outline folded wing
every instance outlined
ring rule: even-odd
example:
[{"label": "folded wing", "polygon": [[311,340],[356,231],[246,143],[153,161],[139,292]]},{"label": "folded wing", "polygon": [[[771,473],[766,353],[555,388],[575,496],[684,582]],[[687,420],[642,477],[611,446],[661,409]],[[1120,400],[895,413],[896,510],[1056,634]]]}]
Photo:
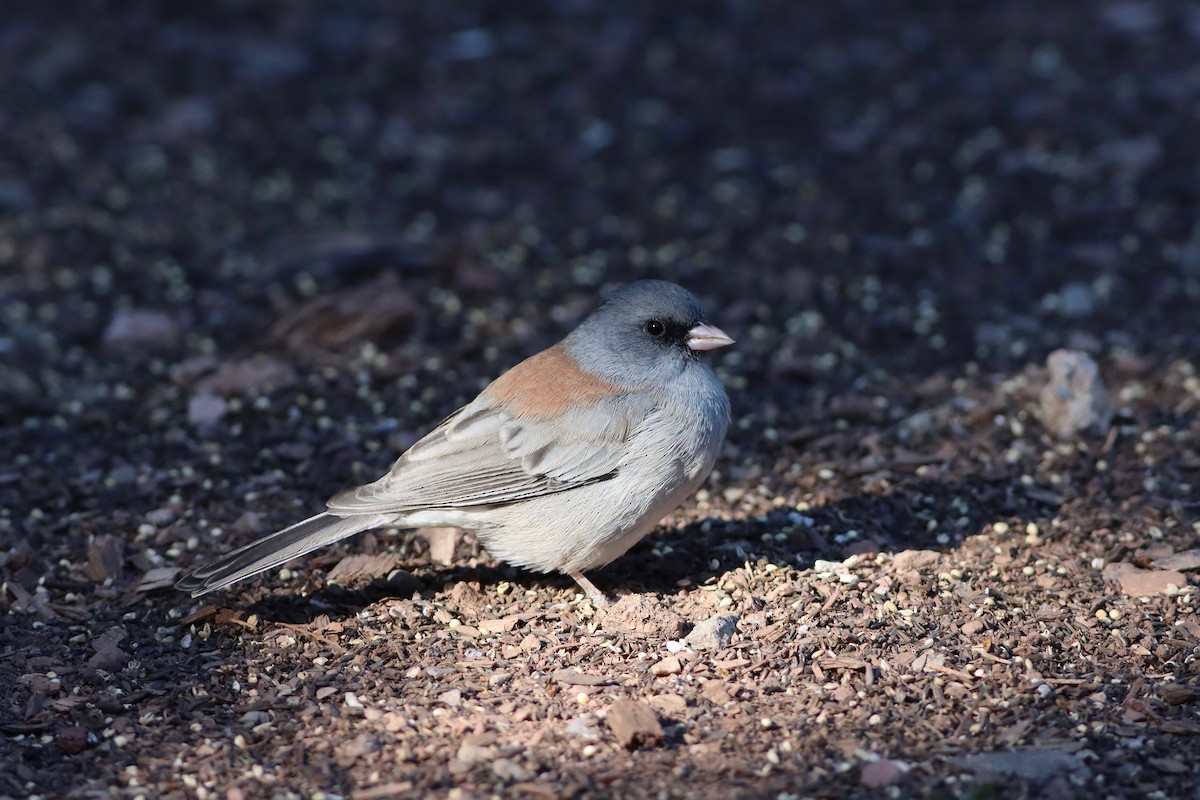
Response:
[{"label": "folded wing", "polygon": [[613,477],[627,453],[629,439],[654,411],[654,398],[638,393],[609,396],[589,404],[570,407],[550,420],[522,418],[479,399],[459,410],[406,452],[380,480],[335,496],[328,502],[328,510],[335,515],[390,514],[434,508],[463,508],[501,505],[533,497],[561,492]]}]

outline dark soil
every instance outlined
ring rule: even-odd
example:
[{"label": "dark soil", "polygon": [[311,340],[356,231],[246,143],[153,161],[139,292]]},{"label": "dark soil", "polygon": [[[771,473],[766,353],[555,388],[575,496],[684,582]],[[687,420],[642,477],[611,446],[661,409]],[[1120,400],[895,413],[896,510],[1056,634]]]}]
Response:
[{"label": "dark soil", "polygon": [[[0,31],[0,797],[845,797],[1195,797],[1200,785],[1200,620],[1197,616],[1200,302],[1200,14],[1184,3],[699,3],[402,3],[84,2],[8,3]],[[651,276],[675,279],[706,299],[713,320],[739,340],[714,361],[733,398],[736,425],[707,489],[594,581],[621,602],[598,614],[567,579],[509,570],[453,531],[373,532],[199,602],[169,588],[182,569],[316,511],[335,491],[378,476],[402,449],[509,365],[561,337],[617,282]],[[1094,356],[1117,411],[1110,425],[1065,441],[1048,435],[1038,402],[1048,353],[1064,346]],[[715,615],[737,617],[732,636],[683,636]]]}]

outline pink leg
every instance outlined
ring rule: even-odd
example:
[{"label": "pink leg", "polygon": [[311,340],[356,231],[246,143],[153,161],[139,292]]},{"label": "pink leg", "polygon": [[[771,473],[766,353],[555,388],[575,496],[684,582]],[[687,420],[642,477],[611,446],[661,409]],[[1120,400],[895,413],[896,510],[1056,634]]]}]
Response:
[{"label": "pink leg", "polygon": [[569,571],[567,574],[575,580],[592,602],[597,609],[607,604],[608,598],[587,578],[581,572],[575,571]]}]

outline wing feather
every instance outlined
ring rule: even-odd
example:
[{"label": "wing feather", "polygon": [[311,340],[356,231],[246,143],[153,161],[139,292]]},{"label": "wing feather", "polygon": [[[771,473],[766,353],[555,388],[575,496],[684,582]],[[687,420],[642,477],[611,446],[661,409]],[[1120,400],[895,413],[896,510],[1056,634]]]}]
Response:
[{"label": "wing feather", "polygon": [[337,515],[399,513],[431,508],[460,508],[501,505],[528,498],[561,492],[612,477],[626,453],[628,440],[655,408],[654,398],[640,392],[611,396],[585,406],[574,407],[552,421],[518,418],[479,399],[457,411],[400,457],[387,474],[375,482],[334,496],[328,503],[329,511]]}]

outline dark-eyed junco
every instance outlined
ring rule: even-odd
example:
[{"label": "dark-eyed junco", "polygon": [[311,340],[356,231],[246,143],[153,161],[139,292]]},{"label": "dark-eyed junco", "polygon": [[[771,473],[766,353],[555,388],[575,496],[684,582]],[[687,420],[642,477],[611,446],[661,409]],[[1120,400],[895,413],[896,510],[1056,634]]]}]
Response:
[{"label": "dark-eyed junco", "polygon": [[620,288],[561,342],[513,367],[405,452],[382,479],[332,497],[326,511],[222,556],[179,581],[176,588],[200,596],[362,531],[379,527],[455,526],[475,533],[494,558],[539,572],[559,571],[572,576],[598,606],[605,597],[582,573],[617,559],[695,490],[710,472],[730,422],[729,399],[703,355],[734,340],[709,322],[700,301],[685,289],[665,281],[639,281]]}]

